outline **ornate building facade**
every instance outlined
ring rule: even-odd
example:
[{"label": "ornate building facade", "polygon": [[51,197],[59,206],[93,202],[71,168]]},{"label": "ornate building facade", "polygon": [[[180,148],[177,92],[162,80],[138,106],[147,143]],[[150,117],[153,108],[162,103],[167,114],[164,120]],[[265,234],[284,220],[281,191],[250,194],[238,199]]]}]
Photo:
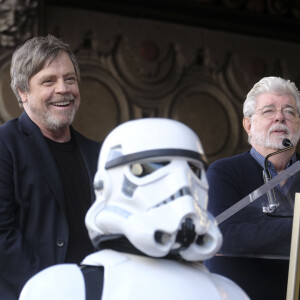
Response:
[{"label": "ornate building facade", "polygon": [[[289,1],[289,5],[284,5],[285,1],[231,1],[193,1],[193,6],[184,5],[180,14],[179,2],[183,5],[184,1],[162,1],[165,12],[160,14],[159,9],[151,10],[151,6],[144,7],[134,6],[132,1],[126,1],[115,8],[106,1],[91,1],[63,1],[49,1],[27,0],[22,6],[15,0],[0,0],[0,14],[7,19],[1,18],[0,25],[0,123],[18,116],[21,111],[10,88],[9,70],[11,54],[15,47],[31,36],[38,34],[52,34],[61,38],[71,45],[80,63],[82,80],[80,84],[82,103],[73,126],[88,136],[100,141],[117,125],[130,119],[150,117],[165,117],[179,120],[193,128],[200,138],[209,161],[239,153],[248,149],[247,138],[242,126],[242,105],[247,93],[254,83],[264,76],[279,76],[295,81],[300,88],[300,72],[298,66],[298,58],[300,51],[300,39],[297,34],[292,34],[299,24],[300,11],[297,2]],[[270,23],[275,17],[284,19],[283,25],[276,28],[276,22]],[[284,26],[293,25],[287,35]],[[272,31],[269,24],[274,24]],[[7,5],[13,6],[7,10]],[[237,19],[229,18],[235,15]],[[14,22],[15,26],[9,25]]]}]

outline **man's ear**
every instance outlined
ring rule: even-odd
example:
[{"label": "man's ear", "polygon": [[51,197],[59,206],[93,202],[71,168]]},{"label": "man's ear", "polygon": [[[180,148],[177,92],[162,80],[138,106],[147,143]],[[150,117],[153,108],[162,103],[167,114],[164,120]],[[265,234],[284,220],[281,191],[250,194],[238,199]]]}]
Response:
[{"label": "man's ear", "polygon": [[20,97],[22,101],[22,103],[26,103],[28,99],[27,93],[22,91],[18,88],[17,90]]},{"label": "man's ear", "polygon": [[243,126],[248,135],[250,135],[251,129],[251,117],[244,117],[243,120]]}]

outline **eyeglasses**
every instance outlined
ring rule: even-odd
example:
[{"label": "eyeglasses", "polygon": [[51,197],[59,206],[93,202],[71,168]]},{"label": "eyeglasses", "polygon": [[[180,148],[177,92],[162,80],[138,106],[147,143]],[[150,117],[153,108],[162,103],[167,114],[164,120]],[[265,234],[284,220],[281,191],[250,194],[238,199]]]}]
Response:
[{"label": "eyeglasses", "polygon": [[[283,115],[285,119],[290,120],[294,120],[299,117],[299,113],[294,107],[288,106],[280,109],[279,109]],[[274,105],[269,105],[271,106],[266,106],[261,109],[259,109],[255,112],[258,113],[259,113],[264,117],[269,119],[274,117],[278,111]]]}]

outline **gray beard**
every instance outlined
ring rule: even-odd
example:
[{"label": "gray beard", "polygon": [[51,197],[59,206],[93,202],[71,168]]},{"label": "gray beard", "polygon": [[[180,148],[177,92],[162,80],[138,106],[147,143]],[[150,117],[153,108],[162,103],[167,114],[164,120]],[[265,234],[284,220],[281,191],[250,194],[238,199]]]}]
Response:
[{"label": "gray beard", "polygon": [[254,143],[260,146],[277,150],[280,150],[286,148],[286,146],[283,146],[282,142],[284,138],[289,138],[291,142],[293,145],[297,145],[298,142],[300,138],[300,128],[297,134],[292,135],[291,136],[287,127],[281,124],[276,126],[277,129],[283,129],[287,130],[287,134],[282,134],[281,136],[271,137],[270,131],[274,129],[274,127],[271,127],[266,135],[263,133],[259,131],[252,125],[251,132],[252,135],[249,141],[250,144]]},{"label": "gray beard", "polygon": [[65,113],[65,117],[68,117],[64,120],[66,121],[63,121],[58,117],[51,115],[53,114],[47,113],[42,116],[41,116],[45,123],[48,129],[52,131],[56,131],[63,128],[68,127],[71,125],[74,119],[76,111],[75,112],[75,108],[73,111],[72,109],[72,113]]}]

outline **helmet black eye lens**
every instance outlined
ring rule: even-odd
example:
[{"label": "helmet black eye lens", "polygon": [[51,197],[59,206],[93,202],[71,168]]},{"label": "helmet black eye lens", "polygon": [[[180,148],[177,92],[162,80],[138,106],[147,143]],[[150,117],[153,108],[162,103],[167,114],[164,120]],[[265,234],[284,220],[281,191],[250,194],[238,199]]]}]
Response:
[{"label": "helmet black eye lens", "polygon": [[143,177],[150,174],[163,167],[169,164],[171,162],[169,161],[164,161],[162,162],[148,162],[140,163],[138,162],[130,165],[130,169],[133,175],[137,176],[138,177]]},{"label": "helmet black eye lens", "polygon": [[201,179],[202,169],[203,168],[198,167],[200,166],[195,164],[195,163],[190,162],[188,163],[190,168],[197,177]]}]

